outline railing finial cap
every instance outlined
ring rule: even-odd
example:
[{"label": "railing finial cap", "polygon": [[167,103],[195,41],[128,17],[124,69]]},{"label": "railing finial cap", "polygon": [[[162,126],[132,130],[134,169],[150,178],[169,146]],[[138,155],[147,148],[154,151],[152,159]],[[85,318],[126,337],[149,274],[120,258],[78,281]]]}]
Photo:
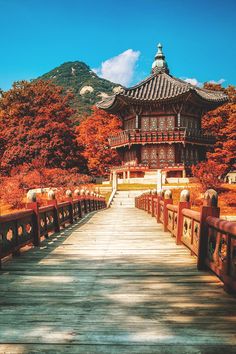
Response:
[{"label": "railing finial cap", "polygon": [[72,196],[72,191],[68,189],[67,191],[66,189],[66,196],[69,198],[73,197]]},{"label": "railing finial cap", "polygon": [[48,195],[48,200],[55,200],[55,191],[51,189],[48,191],[47,197]]},{"label": "railing finial cap", "polygon": [[204,194],[204,205],[206,206],[217,207],[218,203],[218,193],[213,189],[208,189]]},{"label": "railing finial cap", "polygon": [[163,197],[164,195],[164,190],[160,189],[156,191],[158,192],[157,193],[159,197]]},{"label": "railing finial cap", "polygon": [[180,202],[189,202],[190,200],[190,191],[186,189],[185,189],[181,191],[180,196]]},{"label": "railing finial cap", "polygon": [[80,194],[80,190],[78,188],[74,190],[74,194],[75,196],[79,196]]},{"label": "railing finial cap", "polygon": [[30,202],[36,202],[37,200],[36,192],[32,190],[29,190],[27,193],[27,201]]},{"label": "railing finial cap", "polygon": [[165,190],[164,195],[164,199],[172,199],[172,191],[168,189],[169,190]]}]

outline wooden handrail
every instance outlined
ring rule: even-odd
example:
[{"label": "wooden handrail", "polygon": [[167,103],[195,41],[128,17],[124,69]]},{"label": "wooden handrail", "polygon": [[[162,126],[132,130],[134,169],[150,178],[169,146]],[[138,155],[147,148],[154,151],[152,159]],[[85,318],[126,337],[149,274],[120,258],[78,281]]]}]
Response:
[{"label": "wooden handrail", "polygon": [[[210,268],[223,282],[226,291],[236,293],[236,223],[220,219],[219,216],[219,209],[213,203],[209,207],[208,202],[209,195],[213,193],[211,189],[206,196],[206,202],[201,208],[200,212],[196,211],[190,209],[189,192],[186,190],[178,205],[167,202],[171,192],[166,193],[164,199],[162,193],[154,197],[151,193],[145,193],[135,198],[135,206],[146,211],[156,218],[157,222],[161,222],[165,231],[169,231],[176,240],[176,244],[184,244],[197,258],[197,266],[199,270],[206,268]],[[156,201],[150,204],[150,200]]]},{"label": "wooden handrail", "polygon": [[208,225],[212,227],[221,233],[228,234],[236,238],[236,222],[232,222],[224,220],[219,218],[208,216],[206,219]]},{"label": "wooden handrail", "polygon": [[194,220],[199,221],[200,221],[200,212],[189,209],[184,208],[182,211],[183,216],[186,216]]},{"label": "wooden handrail", "polygon": [[74,199],[69,197],[67,201],[57,203],[56,199],[49,200],[48,205],[40,207],[38,201],[32,201],[27,204],[27,210],[16,212],[6,215],[0,216],[0,260],[8,255],[18,253],[21,248],[28,244],[33,244],[39,247],[42,237],[49,237],[49,235],[60,231],[61,228],[73,223],[76,219],[81,218],[86,214],[93,211],[101,209],[106,207],[105,198],[91,195],[86,196],[84,195]]}]

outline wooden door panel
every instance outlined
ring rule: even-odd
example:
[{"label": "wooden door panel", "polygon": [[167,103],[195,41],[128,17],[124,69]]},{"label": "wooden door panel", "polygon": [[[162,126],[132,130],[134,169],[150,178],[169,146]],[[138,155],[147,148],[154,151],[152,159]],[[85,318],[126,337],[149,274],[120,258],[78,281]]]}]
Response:
[{"label": "wooden door panel", "polygon": [[175,117],[173,116],[168,116],[170,117],[166,117],[166,125],[167,129],[171,129],[173,130],[175,126]]},{"label": "wooden door panel", "polygon": [[142,117],[141,124],[141,130],[144,131],[149,131],[149,117]]},{"label": "wooden door panel", "polygon": [[156,146],[152,147],[150,147],[149,156],[149,162],[150,168],[157,168],[158,164],[158,147]]},{"label": "wooden door panel", "polygon": [[166,128],[166,118],[164,115],[163,117],[159,116],[158,119],[158,130],[165,130]]}]

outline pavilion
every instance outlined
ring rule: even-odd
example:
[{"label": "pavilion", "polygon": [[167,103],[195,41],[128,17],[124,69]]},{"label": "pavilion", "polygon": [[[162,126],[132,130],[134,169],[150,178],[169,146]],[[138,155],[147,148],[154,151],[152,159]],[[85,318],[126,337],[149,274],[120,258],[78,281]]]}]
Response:
[{"label": "pavilion", "polygon": [[162,45],[158,43],[158,49],[152,67],[150,76],[131,88],[121,88],[119,92],[104,99],[98,103],[98,107],[118,116],[122,122],[122,132],[110,137],[109,142],[112,149],[116,149],[121,158],[122,164],[110,170],[124,180],[140,178],[140,181],[156,174],[159,169],[165,177],[185,177],[191,175],[191,166],[206,158],[206,153],[214,146],[214,137],[203,133],[201,127],[201,120],[203,115],[228,101],[227,95],[220,91],[212,91],[195,86],[171,75],[162,50]]}]

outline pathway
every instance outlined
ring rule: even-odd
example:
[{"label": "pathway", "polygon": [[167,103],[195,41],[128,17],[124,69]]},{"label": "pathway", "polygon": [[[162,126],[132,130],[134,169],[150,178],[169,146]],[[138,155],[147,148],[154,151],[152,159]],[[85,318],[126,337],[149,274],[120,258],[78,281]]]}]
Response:
[{"label": "pathway", "polygon": [[213,274],[196,271],[195,260],[184,247],[177,247],[170,234],[162,231],[162,226],[144,212],[133,207],[132,203],[126,203],[127,193],[123,193],[124,207],[116,201],[123,196],[121,192],[112,208],[96,213],[80,226],[74,225],[38,249],[31,250],[5,264],[1,275],[0,290],[0,353],[100,353],[105,354],[130,353],[180,354],[195,353],[236,353],[236,300],[223,291],[221,282]]}]

